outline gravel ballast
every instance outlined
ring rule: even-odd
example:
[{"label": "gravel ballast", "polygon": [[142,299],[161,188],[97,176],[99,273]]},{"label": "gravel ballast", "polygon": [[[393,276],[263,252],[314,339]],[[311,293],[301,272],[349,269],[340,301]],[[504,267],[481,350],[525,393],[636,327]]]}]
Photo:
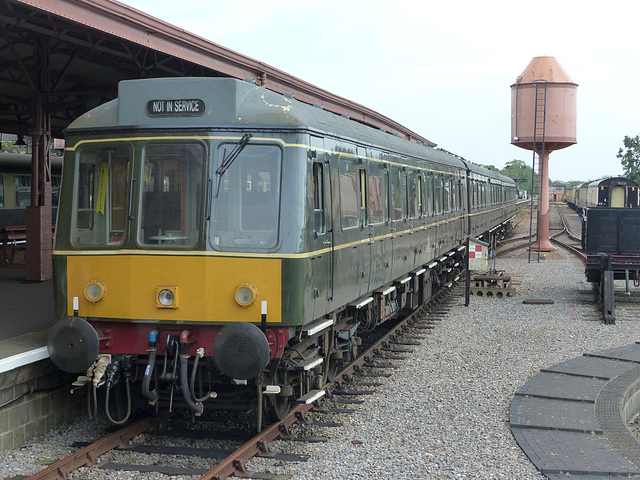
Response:
[{"label": "gravel ballast", "polygon": [[[592,286],[584,281],[583,268],[579,261],[558,252],[539,262],[516,258],[498,259],[496,267],[513,277],[518,292],[516,296],[503,298],[471,297],[470,307],[464,307],[464,298],[460,298],[407,360],[395,362],[399,368],[387,371],[393,377],[374,380],[381,383],[362,405],[347,406],[356,410],[353,414],[318,419],[344,422],[342,426],[333,428],[295,427],[294,431],[307,435],[327,435],[327,443],[277,441],[272,444],[273,451],[310,455],[309,461],[294,463],[262,458],[249,461],[247,469],[275,474],[290,474],[294,480],[313,479],[544,479],[513,439],[508,422],[509,407],[515,392],[541,369],[583,354],[632,343],[640,338],[640,323],[634,315],[618,311],[616,325],[604,325],[594,301]],[[28,443],[23,448],[5,453],[0,459],[0,473],[5,477],[30,474],[71,451],[67,446],[74,440],[90,440],[95,428],[82,421],[68,428]],[[97,478],[170,478],[162,475],[104,471]],[[529,298],[554,300],[552,305],[524,305],[522,301]],[[87,478],[79,472],[70,478]],[[173,476],[177,479],[197,478]]]}]

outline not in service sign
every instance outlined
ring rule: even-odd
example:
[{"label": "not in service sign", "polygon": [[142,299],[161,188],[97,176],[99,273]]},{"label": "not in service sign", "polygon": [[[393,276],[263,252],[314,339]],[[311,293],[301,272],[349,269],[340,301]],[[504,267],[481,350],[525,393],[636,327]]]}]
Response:
[{"label": "not in service sign", "polygon": [[205,102],[200,99],[156,99],[147,102],[146,113],[150,116],[199,116],[204,114],[205,110]]}]

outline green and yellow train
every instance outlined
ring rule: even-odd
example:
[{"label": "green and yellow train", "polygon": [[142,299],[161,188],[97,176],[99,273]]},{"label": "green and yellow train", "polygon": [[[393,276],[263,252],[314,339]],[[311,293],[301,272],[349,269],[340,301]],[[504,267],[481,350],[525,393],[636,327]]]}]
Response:
[{"label": "green and yellow train", "polygon": [[56,309],[60,318],[47,342],[52,361],[66,372],[82,373],[94,392],[103,385],[107,393],[107,413],[114,423],[124,422],[126,415],[110,413],[109,392],[118,384],[138,384],[151,405],[184,406],[199,414],[207,407],[235,395],[253,393],[271,417],[281,417],[295,401],[310,402],[322,395],[321,386],[357,353],[359,333],[426,302],[438,286],[450,281],[462,269],[465,239],[498,233],[514,214],[516,187],[512,180],[446,152],[400,138],[243,81],[219,78],[168,78],[120,82],[118,98],[85,114],[68,127],[54,253]]}]

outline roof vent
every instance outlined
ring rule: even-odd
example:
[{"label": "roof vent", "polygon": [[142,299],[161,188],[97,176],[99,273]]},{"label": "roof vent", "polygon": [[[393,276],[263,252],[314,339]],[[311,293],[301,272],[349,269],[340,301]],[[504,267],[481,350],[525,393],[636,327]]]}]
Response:
[{"label": "roof vent", "polygon": [[313,106],[320,109],[323,109],[323,107],[321,103],[317,103]]},{"label": "roof vent", "polygon": [[251,77],[246,77],[244,80],[245,82],[253,84],[256,84],[256,82],[255,78]]},{"label": "roof vent", "polygon": [[340,116],[347,119],[351,118],[350,117],[349,114],[345,113],[344,113]]},{"label": "roof vent", "polygon": [[290,92],[288,92],[283,95],[287,98],[293,99],[295,98],[294,93]]}]

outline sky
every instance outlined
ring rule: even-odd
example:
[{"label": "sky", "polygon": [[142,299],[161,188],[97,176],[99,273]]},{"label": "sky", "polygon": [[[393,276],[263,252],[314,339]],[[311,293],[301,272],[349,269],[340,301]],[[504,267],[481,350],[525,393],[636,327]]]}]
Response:
[{"label": "sky", "polygon": [[510,145],[511,86],[535,56],[554,56],[577,86],[577,144],[550,154],[549,175],[552,180],[583,181],[624,174],[617,155],[625,137],[640,135],[640,95],[637,89],[640,70],[640,37],[637,33],[640,3],[615,0],[592,2],[559,0],[505,1],[351,0],[296,1],[286,0],[257,1],[187,0],[123,0],[125,4],[220,45],[267,64],[387,116],[446,149],[476,163],[503,168],[507,162],[517,159],[532,165],[532,152]]}]

